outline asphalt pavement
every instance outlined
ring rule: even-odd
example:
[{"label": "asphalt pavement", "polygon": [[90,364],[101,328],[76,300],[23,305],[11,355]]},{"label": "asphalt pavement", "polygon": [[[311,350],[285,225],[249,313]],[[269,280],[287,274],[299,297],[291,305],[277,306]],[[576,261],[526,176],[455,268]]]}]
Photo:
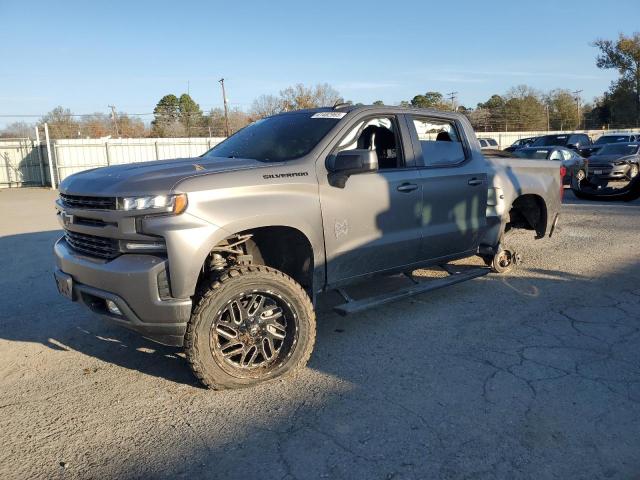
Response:
[{"label": "asphalt pavement", "polygon": [[543,479],[640,478],[640,202],[618,204],[578,201],[568,192],[558,230],[552,239],[535,241],[529,233],[515,239],[525,263],[511,274],[488,276],[343,319],[330,311],[331,295],[325,297],[319,313],[316,346],[308,367],[296,376],[250,389],[218,392],[202,389],[191,375],[180,349],[160,346],[124,330],[106,324],[80,306],[58,296],[52,277],[52,244],[60,235],[53,208],[54,192],[38,189],[0,190],[0,478],[82,478],[361,479]]}]

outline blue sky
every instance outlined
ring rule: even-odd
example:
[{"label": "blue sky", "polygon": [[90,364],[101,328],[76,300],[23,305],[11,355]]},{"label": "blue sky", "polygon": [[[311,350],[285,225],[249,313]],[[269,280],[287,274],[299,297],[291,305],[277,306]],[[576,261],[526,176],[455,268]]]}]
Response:
[{"label": "blue sky", "polygon": [[[637,1],[596,2],[586,1],[489,2],[371,1],[204,1],[52,2],[0,0],[0,114],[41,114],[61,104],[76,113],[107,112],[109,103],[129,113],[149,113],[163,94],[186,92],[188,81],[191,95],[205,109],[222,105],[218,79],[225,76],[230,105],[248,109],[257,95],[277,92],[290,84],[329,82],[347,99],[368,104],[378,98],[393,104],[426,91],[459,92],[459,102],[469,107],[516,84],[527,84],[542,90],[557,88],[582,89],[587,101],[607,89],[616,72],[597,70],[594,61],[596,50],[588,44],[598,37],[610,38],[639,29],[640,7]],[[0,126],[16,119],[0,117]]]}]

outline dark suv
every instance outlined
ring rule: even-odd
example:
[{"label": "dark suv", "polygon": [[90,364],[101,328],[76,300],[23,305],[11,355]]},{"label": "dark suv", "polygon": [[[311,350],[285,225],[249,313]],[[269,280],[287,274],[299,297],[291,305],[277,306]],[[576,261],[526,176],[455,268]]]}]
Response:
[{"label": "dark suv", "polygon": [[538,138],[529,146],[534,147],[562,146],[577,151],[592,144],[590,137],[588,135],[580,133],[574,134],[566,134],[546,135]]}]

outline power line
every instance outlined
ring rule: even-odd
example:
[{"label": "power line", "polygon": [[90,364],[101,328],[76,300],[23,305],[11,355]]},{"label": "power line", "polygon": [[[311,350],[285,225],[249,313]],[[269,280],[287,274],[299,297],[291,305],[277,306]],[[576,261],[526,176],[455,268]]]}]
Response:
[{"label": "power line", "polygon": [[451,101],[452,106],[452,110],[454,111],[456,110],[455,103],[455,99],[457,98],[457,94],[460,92],[454,91],[446,94],[447,96]]}]

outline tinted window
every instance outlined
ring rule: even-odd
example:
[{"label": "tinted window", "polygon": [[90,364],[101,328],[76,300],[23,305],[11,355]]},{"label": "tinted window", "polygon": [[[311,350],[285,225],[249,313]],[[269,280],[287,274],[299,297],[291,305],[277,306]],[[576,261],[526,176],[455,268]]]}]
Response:
[{"label": "tinted window", "polygon": [[487,138],[486,140],[488,144],[492,146],[496,146],[498,145],[497,141],[491,138]]},{"label": "tinted window", "polygon": [[620,142],[628,142],[629,140],[629,136],[627,135],[605,135],[598,138],[598,140],[594,143],[598,145],[604,144]]},{"label": "tinted window", "polygon": [[604,155],[632,155],[637,153],[640,147],[639,145],[619,144],[606,144],[597,154]]},{"label": "tinted window", "polygon": [[569,135],[550,135],[548,136],[539,137],[531,146],[564,146],[568,143]]},{"label": "tinted window", "polygon": [[537,149],[534,148],[530,149],[524,149],[516,150],[513,154],[517,157],[527,159],[544,159],[546,160],[549,154],[550,150],[548,149]]},{"label": "tinted window", "polygon": [[205,157],[245,158],[268,162],[286,161],[303,156],[310,152],[318,143],[338,122],[340,118],[325,118],[321,116],[336,112],[323,112],[307,113],[291,113],[267,118],[254,123],[241,130],[204,154]]},{"label": "tinted window", "polygon": [[427,166],[438,166],[459,164],[465,160],[465,154],[460,135],[454,122],[446,120],[423,117],[412,117],[413,122],[422,152],[423,163]]}]

